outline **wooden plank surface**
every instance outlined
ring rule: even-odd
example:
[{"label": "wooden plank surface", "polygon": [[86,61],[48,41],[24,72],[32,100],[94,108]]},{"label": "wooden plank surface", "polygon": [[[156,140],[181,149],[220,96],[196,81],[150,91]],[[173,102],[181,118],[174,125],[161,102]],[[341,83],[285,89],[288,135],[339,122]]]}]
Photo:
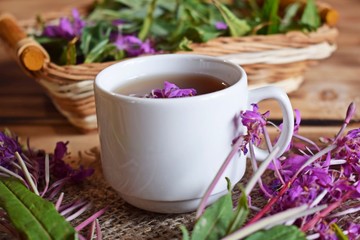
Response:
[{"label": "wooden plank surface", "polygon": [[[356,0],[341,1],[331,0],[325,1],[330,4],[339,11],[340,17],[337,27],[338,27],[340,34],[338,38],[338,49],[330,58],[322,61],[316,66],[312,67],[305,75],[305,81],[298,91],[290,94],[291,101],[293,106],[301,111],[303,119],[312,120],[339,120],[343,118],[347,105],[354,101],[360,109],[360,23],[360,17],[359,13],[360,7],[360,1]],[[263,108],[276,109],[271,113],[276,115],[276,119],[280,116],[279,109],[274,106],[274,103],[267,104],[262,104]],[[355,119],[360,120],[360,111],[357,111]]]},{"label": "wooden plank surface", "polygon": [[[305,76],[305,82],[298,91],[289,95],[293,106],[301,111],[304,123],[304,134],[314,139],[320,135],[330,135],[335,133],[345,114],[347,105],[353,101],[360,107],[360,67],[360,17],[358,13],[360,6],[360,1],[356,0],[339,1],[333,0],[326,0],[340,12],[340,19],[338,26],[340,33],[338,40],[338,49],[333,56],[310,69]],[[97,134],[94,132],[85,136],[69,124],[64,117],[60,115],[42,89],[34,80],[25,75],[16,63],[4,49],[0,46],[0,128],[9,127],[23,137],[30,136],[34,144],[49,150],[53,148],[55,141],[68,140],[74,143],[76,149],[84,149],[92,145],[98,145]],[[70,0],[55,1],[39,0],[0,0],[0,12],[10,12],[20,19],[27,19],[33,17],[42,12],[59,10],[60,8],[75,4]],[[274,102],[266,102],[261,105],[263,110],[271,109],[273,119],[280,119],[280,111]],[[356,114],[356,121],[360,121],[360,110]],[[80,0],[76,4],[93,1],[91,0]],[[359,127],[355,123],[353,127]],[[323,128],[320,126],[328,126]]]}]

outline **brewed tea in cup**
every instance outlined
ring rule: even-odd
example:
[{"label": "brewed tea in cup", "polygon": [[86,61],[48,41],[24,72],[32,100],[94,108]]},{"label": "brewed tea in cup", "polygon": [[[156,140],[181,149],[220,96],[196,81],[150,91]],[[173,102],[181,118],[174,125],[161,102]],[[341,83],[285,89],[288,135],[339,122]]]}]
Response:
[{"label": "brewed tea in cup", "polygon": [[[246,131],[245,127],[233,122],[241,111],[250,109],[251,104],[267,99],[275,99],[281,106],[283,117],[283,130],[277,143],[280,150],[278,155],[282,154],[290,142],[293,130],[293,111],[289,100],[285,92],[275,87],[265,87],[249,91],[246,72],[239,66],[218,58],[199,55],[183,54],[163,54],[136,58],[120,62],[108,67],[99,73],[94,84],[98,125],[101,148],[101,157],[104,176],[108,182],[128,203],[146,210],[165,213],[179,213],[192,211],[197,208],[208,187],[231,150],[233,139]],[[243,177],[246,166],[246,156],[239,154],[233,159],[214,190],[209,200],[209,204],[228,192],[225,176],[234,184]],[[134,96],[144,94],[155,88],[162,88],[163,81],[174,81],[179,87],[194,88],[200,93],[195,96],[176,98],[160,98],[156,99]],[[266,150],[256,149],[256,155],[261,161],[269,154]]]}]

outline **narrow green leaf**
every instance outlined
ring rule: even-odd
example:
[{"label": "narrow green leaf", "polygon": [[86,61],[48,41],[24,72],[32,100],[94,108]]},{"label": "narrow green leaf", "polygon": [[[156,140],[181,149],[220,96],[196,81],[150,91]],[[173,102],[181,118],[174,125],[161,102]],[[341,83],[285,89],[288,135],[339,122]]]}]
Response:
[{"label": "narrow green leaf", "polygon": [[188,51],[192,51],[191,47],[189,45],[193,42],[191,41],[185,37],[184,37],[179,44],[178,49],[179,50]]},{"label": "narrow green leaf", "polygon": [[281,22],[280,27],[280,31],[284,32],[285,31],[291,26],[294,21],[294,18],[299,10],[301,5],[300,4],[299,2],[295,2],[286,7],[284,16]]},{"label": "narrow green leaf", "polygon": [[140,39],[143,41],[146,39],[150,31],[153,20],[153,13],[155,9],[157,0],[152,0],[148,7],[147,14],[147,15],[144,21],[140,31],[138,35],[139,39]]},{"label": "narrow green leaf", "polygon": [[230,179],[227,177],[225,177],[225,179],[227,183],[227,189],[230,193],[232,189],[232,185]]},{"label": "narrow green leaf", "polygon": [[331,228],[335,233],[338,239],[339,240],[349,240],[348,236],[345,235],[341,229],[336,223],[332,223],[331,226]]},{"label": "narrow green leaf", "polygon": [[246,20],[239,19],[238,17],[223,4],[221,3],[217,0],[213,0],[214,4],[218,8],[230,30],[230,32],[231,36],[236,37],[242,36],[249,32],[251,28],[250,27]]},{"label": "narrow green leaf", "polygon": [[269,24],[267,28],[267,34],[273,34],[278,32],[279,28],[280,19],[278,15],[279,5],[279,0],[266,0],[263,6],[262,12],[263,18],[263,20]]},{"label": "narrow green leaf", "polygon": [[182,225],[181,224],[180,229],[182,233],[182,240],[190,240],[189,232],[188,231],[184,225]]},{"label": "narrow green leaf", "polygon": [[86,56],[90,51],[90,45],[92,41],[92,36],[91,34],[87,34],[84,30],[83,36],[82,34],[80,48],[81,48],[84,55]]},{"label": "narrow green leaf", "polygon": [[25,239],[31,240],[48,239],[57,239],[61,240],[66,239],[72,240],[73,239],[78,239],[76,231],[56,210],[53,204],[36,195],[29,190],[20,182],[11,178],[0,178],[0,206],[6,211],[9,218],[12,223]]},{"label": "narrow green leaf", "polygon": [[230,224],[228,228],[227,233],[229,234],[240,228],[245,222],[249,213],[249,211],[247,197],[244,191],[242,191],[242,193],[239,199],[238,205]]},{"label": "narrow green leaf", "polygon": [[[80,49],[82,54],[85,59],[89,57],[87,56],[94,53],[94,49],[95,49],[105,41],[108,41],[112,30],[117,30],[111,23],[104,21],[99,21],[94,24],[96,25],[86,26],[83,30],[82,35],[80,41]],[[89,58],[93,57],[94,56],[90,56]]]},{"label": "narrow green leaf", "polygon": [[199,42],[199,43],[208,41],[215,38],[221,34],[221,32],[217,31],[211,31],[211,29],[207,29],[205,25],[204,27],[191,27],[187,29],[184,35],[185,35],[185,37],[194,42]]},{"label": "narrow green leaf", "polygon": [[249,1],[249,5],[251,9],[252,14],[256,17],[261,17],[261,13],[260,9],[256,0],[249,0],[248,3]]},{"label": "narrow green leaf", "polygon": [[199,218],[194,227],[192,235],[192,239],[197,240],[217,240],[225,236],[228,226],[231,220],[233,215],[231,193],[228,193],[220,198],[212,205],[207,209],[203,215]]},{"label": "narrow green leaf", "polygon": [[305,240],[306,238],[305,234],[295,226],[278,225],[276,226],[271,228],[267,230],[261,231],[259,231],[247,237],[245,240],[265,240],[263,239],[270,240],[277,240],[281,239],[292,240]]},{"label": "narrow green leaf", "polygon": [[314,0],[307,0],[307,4],[306,5],[300,21],[301,21],[301,23],[311,28],[311,29],[315,29],[319,27],[321,23],[320,17],[318,12],[317,7]]},{"label": "narrow green leaf", "polygon": [[72,41],[70,41],[67,46],[66,51],[65,49],[66,59],[66,65],[75,65],[76,63],[77,56],[76,43]]},{"label": "narrow green leaf", "polygon": [[86,57],[85,61],[83,62],[88,63],[96,62],[96,61],[104,52],[107,45],[109,41],[108,39],[103,39],[105,40],[100,41],[89,53]]}]

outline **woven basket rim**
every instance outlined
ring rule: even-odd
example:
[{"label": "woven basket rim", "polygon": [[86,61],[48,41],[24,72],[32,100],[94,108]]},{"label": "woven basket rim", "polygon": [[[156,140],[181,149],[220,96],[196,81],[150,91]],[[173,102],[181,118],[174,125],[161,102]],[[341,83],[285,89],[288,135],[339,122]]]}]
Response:
[{"label": "woven basket rim", "polygon": [[[262,35],[257,35],[238,37],[225,36],[216,38],[204,43],[195,43],[191,44],[193,51],[187,52],[174,52],[174,54],[204,54],[223,58],[243,66],[248,75],[249,87],[258,87],[270,84],[277,86],[288,92],[298,89],[303,80],[304,72],[317,61],[330,56],[336,48],[337,28],[323,24],[317,31],[306,33],[299,30],[282,34]],[[93,86],[93,81],[100,70],[119,61],[111,61],[99,63],[82,63],[75,65],[57,65],[47,57],[40,71],[32,71],[24,70],[35,79],[43,87],[58,110],[75,126],[85,133],[97,128],[96,121]],[[71,14],[71,6],[59,11],[49,12],[42,14],[44,20],[50,20]],[[36,19],[31,19],[16,22],[28,33],[36,29]],[[90,10],[94,3],[79,5],[80,14]],[[27,39],[33,41],[33,44],[45,51],[34,39]],[[126,58],[120,61],[130,59]]]},{"label": "woven basket rim", "polygon": [[[194,49],[217,42],[231,43],[235,42],[242,43],[262,43],[270,45],[275,43],[278,49],[286,49],[290,47],[286,43],[294,45],[298,43],[301,45],[306,46],[324,41],[323,36],[330,35],[337,35],[338,31],[336,27],[331,27],[324,23],[315,31],[309,32],[307,33],[300,30],[295,30],[284,33],[280,33],[268,35],[250,35],[238,37],[227,36],[223,36],[209,40],[208,42],[202,43],[193,43],[189,46]],[[92,63],[81,63],[73,65],[59,65],[51,61],[51,58],[49,61],[53,66],[53,67],[67,71],[84,67],[88,70],[93,68],[100,69],[119,61],[112,61]],[[66,7],[61,10],[44,13],[40,15],[43,20],[48,21],[56,19],[64,16],[71,15],[71,12],[74,7]],[[79,9],[80,13],[86,14],[93,9],[94,3],[90,2],[76,6],[75,8]],[[28,19],[19,21],[20,26],[24,27],[27,29],[34,28],[36,24],[36,19]],[[334,39],[324,39],[331,44],[334,44]],[[279,44],[279,38],[283,38],[282,44]],[[171,52],[174,53],[186,53],[182,51]],[[127,58],[120,60],[121,61],[131,58],[127,57]],[[274,40],[274,43],[270,42]]]}]

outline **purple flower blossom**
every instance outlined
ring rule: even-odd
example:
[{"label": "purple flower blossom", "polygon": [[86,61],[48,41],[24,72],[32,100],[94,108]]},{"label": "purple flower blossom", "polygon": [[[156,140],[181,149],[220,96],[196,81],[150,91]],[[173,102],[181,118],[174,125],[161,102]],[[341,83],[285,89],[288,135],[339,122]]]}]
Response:
[{"label": "purple flower blossom", "polygon": [[267,123],[267,117],[268,117],[270,113],[268,111],[263,114],[262,114],[258,111],[258,107],[257,104],[252,104],[253,109],[241,112],[240,115],[242,123],[247,129],[248,133],[248,135],[251,139],[250,140],[257,145],[261,143],[261,137],[260,137],[263,132],[263,127],[265,127]]},{"label": "purple flower blossom", "polygon": [[151,95],[150,93],[150,98],[177,98],[184,97],[195,96],[196,94],[196,90],[192,88],[188,89],[180,89],[179,87],[172,83],[165,81],[164,84],[164,88],[162,89],[156,89],[152,90]]},{"label": "purple flower blossom", "polygon": [[343,137],[338,139],[337,142],[338,147],[335,151],[335,155],[334,158],[339,159],[344,159],[348,162],[343,166],[345,176],[349,177],[350,175],[355,174],[359,180],[360,176],[360,128],[356,129],[354,129],[350,131]]},{"label": "purple flower blossom", "polygon": [[360,224],[350,223],[348,229],[348,235],[349,239],[358,239],[358,238],[360,235]]},{"label": "purple flower blossom", "polygon": [[112,25],[117,26],[121,25],[125,23],[126,23],[126,21],[122,19],[116,19],[112,21]]},{"label": "purple flower blossom", "polygon": [[330,222],[323,221],[317,224],[315,229],[318,234],[319,232],[320,236],[318,239],[325,240],[338,240],[338,239],[335,232],[332,230],[331,225],[331,224],[336,222],[336,219]]},{"label": "purple flower blossom", "polygon": [[7,168],[9,163],[14,160],[15,156],[15,152],[17,152],[21,153],[21,147],[18,141],[17,137],[12,137],[3,132],[0,132],[0,166]]},{"label": "purple flower blossom", "polygon": [[[54,154],[49,157],[43,150],[37,150],[31,149],[28,141],[27,148],[23,148],[14,134],[7,132],[0,132],[0,166],[8,169],[0,169],[1,176],[11,176],[20,180],[29,190],[42,197],[48,200],[56,196],[67,181],[70,180],[78,182],[91,175],[94,170],[90,168],[86,169],[82,166],[75,170],[65,163],[63,159],[67,156],[67,143],[61,142],[57,143]],[[61,212],[67,221],[71,221],[88,209],[89,204],[81,201],[74,201],[61,206],[63,199],[63,192],[57,201],[55,205],[56,210],[62,209]],[[16,238],[20,237],[14,227],[10,224],[9,219],[2,217],[7,215],[5,209],[0,209],[1,225],[10,230],[7,232]],[[105,212],[104,208],[80,224],[83,228],[94,221]],[[98,223],[96,226],[97,232],[97,237],[100,238],[100,227]],[[90,228],[90,238],[93,239],[94,231]],[[85,238],[78,234],[81,239]],[[20,169],[19,165],[23,166]],[[45,163],[50,163],[49,165]]]},{"label": "purple flower blossom", "polygon": [[219,30],[226,30],[228,27],[226,23],[221,21],[217,21],[219,22],[215,22],[215,24],[214,24],[216,29]]},{"label": "purple flower blossom", "polygon": [[94,171],[94,169],[90,168],[86,169],[82,166],[81,166],[77,169],[73,168],[63,160],[64,158],[67,154],[67,146],[68,142],[58,142],[54,151],[53,160],[52,160],[54,165],[53,168],[53,173],[55,177],[59,179],[63,179],[69,177],[72,181],[77,182],[79,182],[92,175]]},{"label": "purple flower blossom", "polygon": [[[344,128],[343,125],[335,138],[323,138],[328,146],[321,151],[323,154],[305,167],[304,164],[314,155],[320,152],[320,148],[312,141],[299,135],[298,136],[301,119],[300,112],[295,110],[296,121],[295,119],[294,138],[298,141],[293,141],[285,155],[281,159],[277,159],[267,168],[274,171],[276,178],[268,183],[262,183],[268,194],[264,195],[271,198],[272,205],[266,209],[272,213],[277,213],[292,208],[304,205],[319,204],[328,204],[329,208],[328,214],[332,211],[330,206],[335,207],[337,204],[342,203],[350,199],[360,199],[360,128],[349,131],[345,136],[341,136]],[[264,134],[266,124],[269,113],[260,114],[257,106],[253,104],[253,109],[241,113],[241,119],[242,123],[248,130],[247,135],[241,137],[246,141],[252,141],[255,145],[259,145],[261,138]],[[333,218],[328,218],[316,214],[305,219],[298,220],[294,224],[301,226],[304,231],[311,229],[316,233],[320,235],[319,239],[337,239],[334,230],[328,226],[337,220]],[[350,225],[348,232],[349,239],[355,239],[359,236],[360,226],[356,225]],[[351,104],[348,111],[345,123],[349,122],[354,113],[355,105]],[[309,220],[313,220],[310,227],[307,223]],[[264,211],[261,216],[265,213],[270,213]],[[280,181],[280,176],[284,181]],[[350,230],[354,233],[352,236]],[[303,170],[299,173],[299,169]]]},{"label": "purple flower blossom", "polygon": [[151,46],[151,43],[149,39],[143,42],[138,38],[132,35],[123,35],[119,34],[115,37],[114,44],[119,50],[124,50],[129,57],[133,57],[145,54],[153,54],[155,53],[155,49]]},{"label": "purple flower blossom", "polygon": [[59,23],[58,25],[50,25],[45,27],[43,33],[44,36],[50,37],[54,37],[63,38],[69,40],[69,41],[76,37],[80,36],[82,31],[86,24],[80,17],[79,13],[77,9],[73,9],[72,12],[72,21],[70,18],[64,17],[60,18]]}]

